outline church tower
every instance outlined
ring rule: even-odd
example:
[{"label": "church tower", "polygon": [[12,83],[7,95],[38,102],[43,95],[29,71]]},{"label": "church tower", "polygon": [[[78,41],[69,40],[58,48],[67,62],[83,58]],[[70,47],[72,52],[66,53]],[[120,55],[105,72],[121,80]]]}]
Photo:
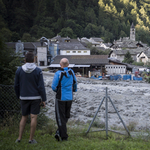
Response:
[{"label": "church tower", "polygon": [[136,41],[135,40],[135,28],[133,22],[130,28],[130,40]]}]

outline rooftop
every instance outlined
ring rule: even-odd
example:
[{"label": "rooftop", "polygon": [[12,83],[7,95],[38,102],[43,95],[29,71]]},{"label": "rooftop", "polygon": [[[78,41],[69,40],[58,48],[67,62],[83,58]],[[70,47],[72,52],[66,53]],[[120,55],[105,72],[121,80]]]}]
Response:
[{"label": "rooftop", "polygon": [[109,64],[108,55],[79,55],[81,56],[75,55],[60,55],[55,57],[53,62],[51,63],[54,64],[59,64],[61,59],[63,58],[67,58],[68,59],[70,64],[83,65],[96,65],[105,64]]}]

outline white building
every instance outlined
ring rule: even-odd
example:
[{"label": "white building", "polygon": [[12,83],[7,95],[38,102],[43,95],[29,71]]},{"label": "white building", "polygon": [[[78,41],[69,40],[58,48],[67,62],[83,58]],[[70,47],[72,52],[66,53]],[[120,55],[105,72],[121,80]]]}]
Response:
[{"label": "white building", "polygon": [[41,46],[37,47],[37,65],[40,66],[46,66],[47,64],[47,47],[45,46]]},{"label": "white building", "polygon": [[126,66],[124,65],[105,65],[105,68],[107,72],[107,74],[111,75],[116,74],[126,74]]},{"label": "white building", "polygon": [[57,52],[57,55],[90,55],[90,49],[87,48],[82,44],[81,43],[78,39],[71,39],[68,37],[62,37],[58,35],[56,37],[52,38],[50,44],[51,44],[50,48],[51,53],[54,53],[51,55],[55,54],[55,57]]}]

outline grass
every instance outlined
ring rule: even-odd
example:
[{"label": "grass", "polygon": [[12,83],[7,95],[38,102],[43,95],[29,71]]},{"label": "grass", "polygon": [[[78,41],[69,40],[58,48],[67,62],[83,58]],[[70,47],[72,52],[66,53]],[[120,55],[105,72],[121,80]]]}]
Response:
[{"label": "grass", "polygon": [[87,126],[82,126],[81,124],[75,125],[75,123],[73,122],[69,122],[68,125],[68,131],[69,137],[68,141],[63,142],[59,142],[55,140],[54,135],[56,128],[56,124],[55,122],[50,120],[47,126],[41,126],[41,128],[37,128],[34,139],[35,138],[37,140],[38,144],[33,144],[35,145],[28,144],[29,134],[30,129],[30,125],[29,122],[26,126],[21,143],[15,143],[16,138],[17,140],[18,134],[18,130],[19,126],[18,124],[14,124],[10,126],[6,126],[0,125],[0,150],[149,150],[150,148],[150,142],[149,138],[145,139],[139,137],[135,138],[128,137],[124,135],[121,135],[110,132],[108,132],[109,137],[107,140],[105,131],[88,133],[87,135],[85,134],[87,130],[89,125]]}]

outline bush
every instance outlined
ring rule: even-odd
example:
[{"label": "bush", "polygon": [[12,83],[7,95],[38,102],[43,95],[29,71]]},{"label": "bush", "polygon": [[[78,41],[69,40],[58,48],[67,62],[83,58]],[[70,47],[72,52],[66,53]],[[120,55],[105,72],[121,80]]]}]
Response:
[{"label": "bush", "polygon": [[132,65],[140,66],[144,66],[144,63],[142,62],[133,62]]}]

